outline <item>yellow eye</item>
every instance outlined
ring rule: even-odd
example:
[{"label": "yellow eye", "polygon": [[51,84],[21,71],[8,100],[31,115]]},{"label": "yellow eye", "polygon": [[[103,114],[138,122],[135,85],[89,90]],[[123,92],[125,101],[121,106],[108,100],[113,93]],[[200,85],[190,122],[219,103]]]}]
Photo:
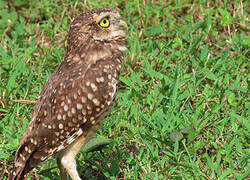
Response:
[{"label": "yellow eye", "polygon": [[109,19],[106,17],[102,19],[99,23],[99,24],[101,27],[105,27],[105,28],[109,27],[110,23]]}]

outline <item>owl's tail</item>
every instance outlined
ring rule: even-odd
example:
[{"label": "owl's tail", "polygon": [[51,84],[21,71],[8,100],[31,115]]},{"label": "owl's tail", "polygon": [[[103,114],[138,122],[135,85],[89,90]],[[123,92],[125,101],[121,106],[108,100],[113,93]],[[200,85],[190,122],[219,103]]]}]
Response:
[{"label": "owl's tail", "polygon": [[20,180],[25,179],[29,172],[41,162],[41,160],[40,158],[36,158],[39,153],[35,147],[34,146],[32,147],[30,143],[26,142],[22,142],[19,147],[16,153],[16,156],[14,168],[11,175],[9,176],[8,180]]},{"label": "owl's tail", "polygon": [[23,169],[23,167],[17,167],[19,168],[15,168],[13,172],[11,172],[13,173],[9,175],[8,180],[19,180],[24,179],[24,176],[22,175]]},{"label": "owl's tail", "polygon": [[[14,168],[11,174],[9,175],[8,180],[19,180],[24,179],[24,172],[26,161],[23,161],[23,158],[19,156],[18,158],[16,155],[15,165],[14,163]],[[17,152],[18,154],[18,151]]]},{"label": "owl's tail", "polygon": [[30,157],[31,153],[28,153],[27,151],[27,147],[25,151],[26,143],[22,143],[24,144],[21,144],[16,152],[16,156],[15,161],[14,168],[11,175],[9,176],[8,180],[20,180],[25,178],[25,175],[30,171],[26,171],[30,168],[27,168],[27,163]]}]

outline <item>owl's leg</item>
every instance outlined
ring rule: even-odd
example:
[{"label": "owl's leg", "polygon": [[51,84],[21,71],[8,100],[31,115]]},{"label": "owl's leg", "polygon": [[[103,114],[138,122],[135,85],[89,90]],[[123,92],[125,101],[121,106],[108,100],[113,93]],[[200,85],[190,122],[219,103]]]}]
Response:
[{"label": "owl's leg", "polygon": [[70,145],[59,153],[57,160],[60,171],[61,180],[67,180],[67,176],[66,171],[72,180],[81,180],[81,179],[77,171],[77,167],[75,159],[76,156],[80,151],[85,143],[86,139],[86,136],[83,135],[78,138]]},{"label": "owl's leg", "polygon": [[60,153],[57,157],[57,164],[60,171],[60,176],[61,180],[69,180],[68,174],[67,173],[61,162],[61,158],[62,158]]},{"label": "owl's leg", "polygon": [[81,179],[77,171],[76,166],[77,168],[75,158],[75,157],[71,155],[73,154],[66,154],[68,155],[64,155],[61,159],[61,163],[63,166],[65,170],[62,170],[62,172],[60,172],[61,178],[63,180],[68,180],[68,177],[65,171],[66,170],[69,175],[72,179],[73,180],[81,180]]},{"label": "owl's leg", "polygon": [[68,146],[58,154],[57,160],[60,171],[61,178],[62,180],[66,180],[67,179],[67,175],[66,172],[67,172],[72,179],[73,180],[81,180],[76,168],[77,167],[76,164],[75,158],[76,156],[81,150],[84,147],[85,143],[89,141],[93,136],[100,125],[99,123],[96,124],[98,125],[89,129],[87,134],[84,134],[77,138],[73,143]]}]

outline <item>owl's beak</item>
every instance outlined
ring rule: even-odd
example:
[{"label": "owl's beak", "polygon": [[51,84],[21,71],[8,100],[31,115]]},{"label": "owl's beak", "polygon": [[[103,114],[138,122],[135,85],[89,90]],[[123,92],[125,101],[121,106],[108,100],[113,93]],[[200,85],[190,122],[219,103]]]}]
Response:
[{"label": "owl's beak", "polygon": [[126,30],[127,31],[128,30],[128,26],[126,22],[122,20],[120,20],[119,25],[122,30]]},{"label": "owl's beak", "polygon": [[114,26],[110,26],[112,27],[112,29],[111,33],[109,33],[108,39],[112,40],[113,39],[125,38],[127,33],[128,27],[127,23],[125,21],[121,20],[118,20],[120,21],[116,22]]}]

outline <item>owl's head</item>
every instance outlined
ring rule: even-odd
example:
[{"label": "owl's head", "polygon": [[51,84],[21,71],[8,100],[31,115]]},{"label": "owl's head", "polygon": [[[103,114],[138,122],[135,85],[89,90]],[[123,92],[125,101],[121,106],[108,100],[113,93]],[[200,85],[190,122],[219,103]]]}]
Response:
[{"label": "owl's head", "polygon": [[121,18],[121,16],[116,10],[107,8],[102,8],[104,9],[97,9],[89,11],[86,12],[78,16],[73,22],[70,29],[69,38],[70,43],[75,45],[88,42],[91,41],[92,44],[93,40],[98,43],[101,42],[109,43],[110,42],[114,43],[114,42],[123,44],[124,43],[127,30],[127,25]]}]

